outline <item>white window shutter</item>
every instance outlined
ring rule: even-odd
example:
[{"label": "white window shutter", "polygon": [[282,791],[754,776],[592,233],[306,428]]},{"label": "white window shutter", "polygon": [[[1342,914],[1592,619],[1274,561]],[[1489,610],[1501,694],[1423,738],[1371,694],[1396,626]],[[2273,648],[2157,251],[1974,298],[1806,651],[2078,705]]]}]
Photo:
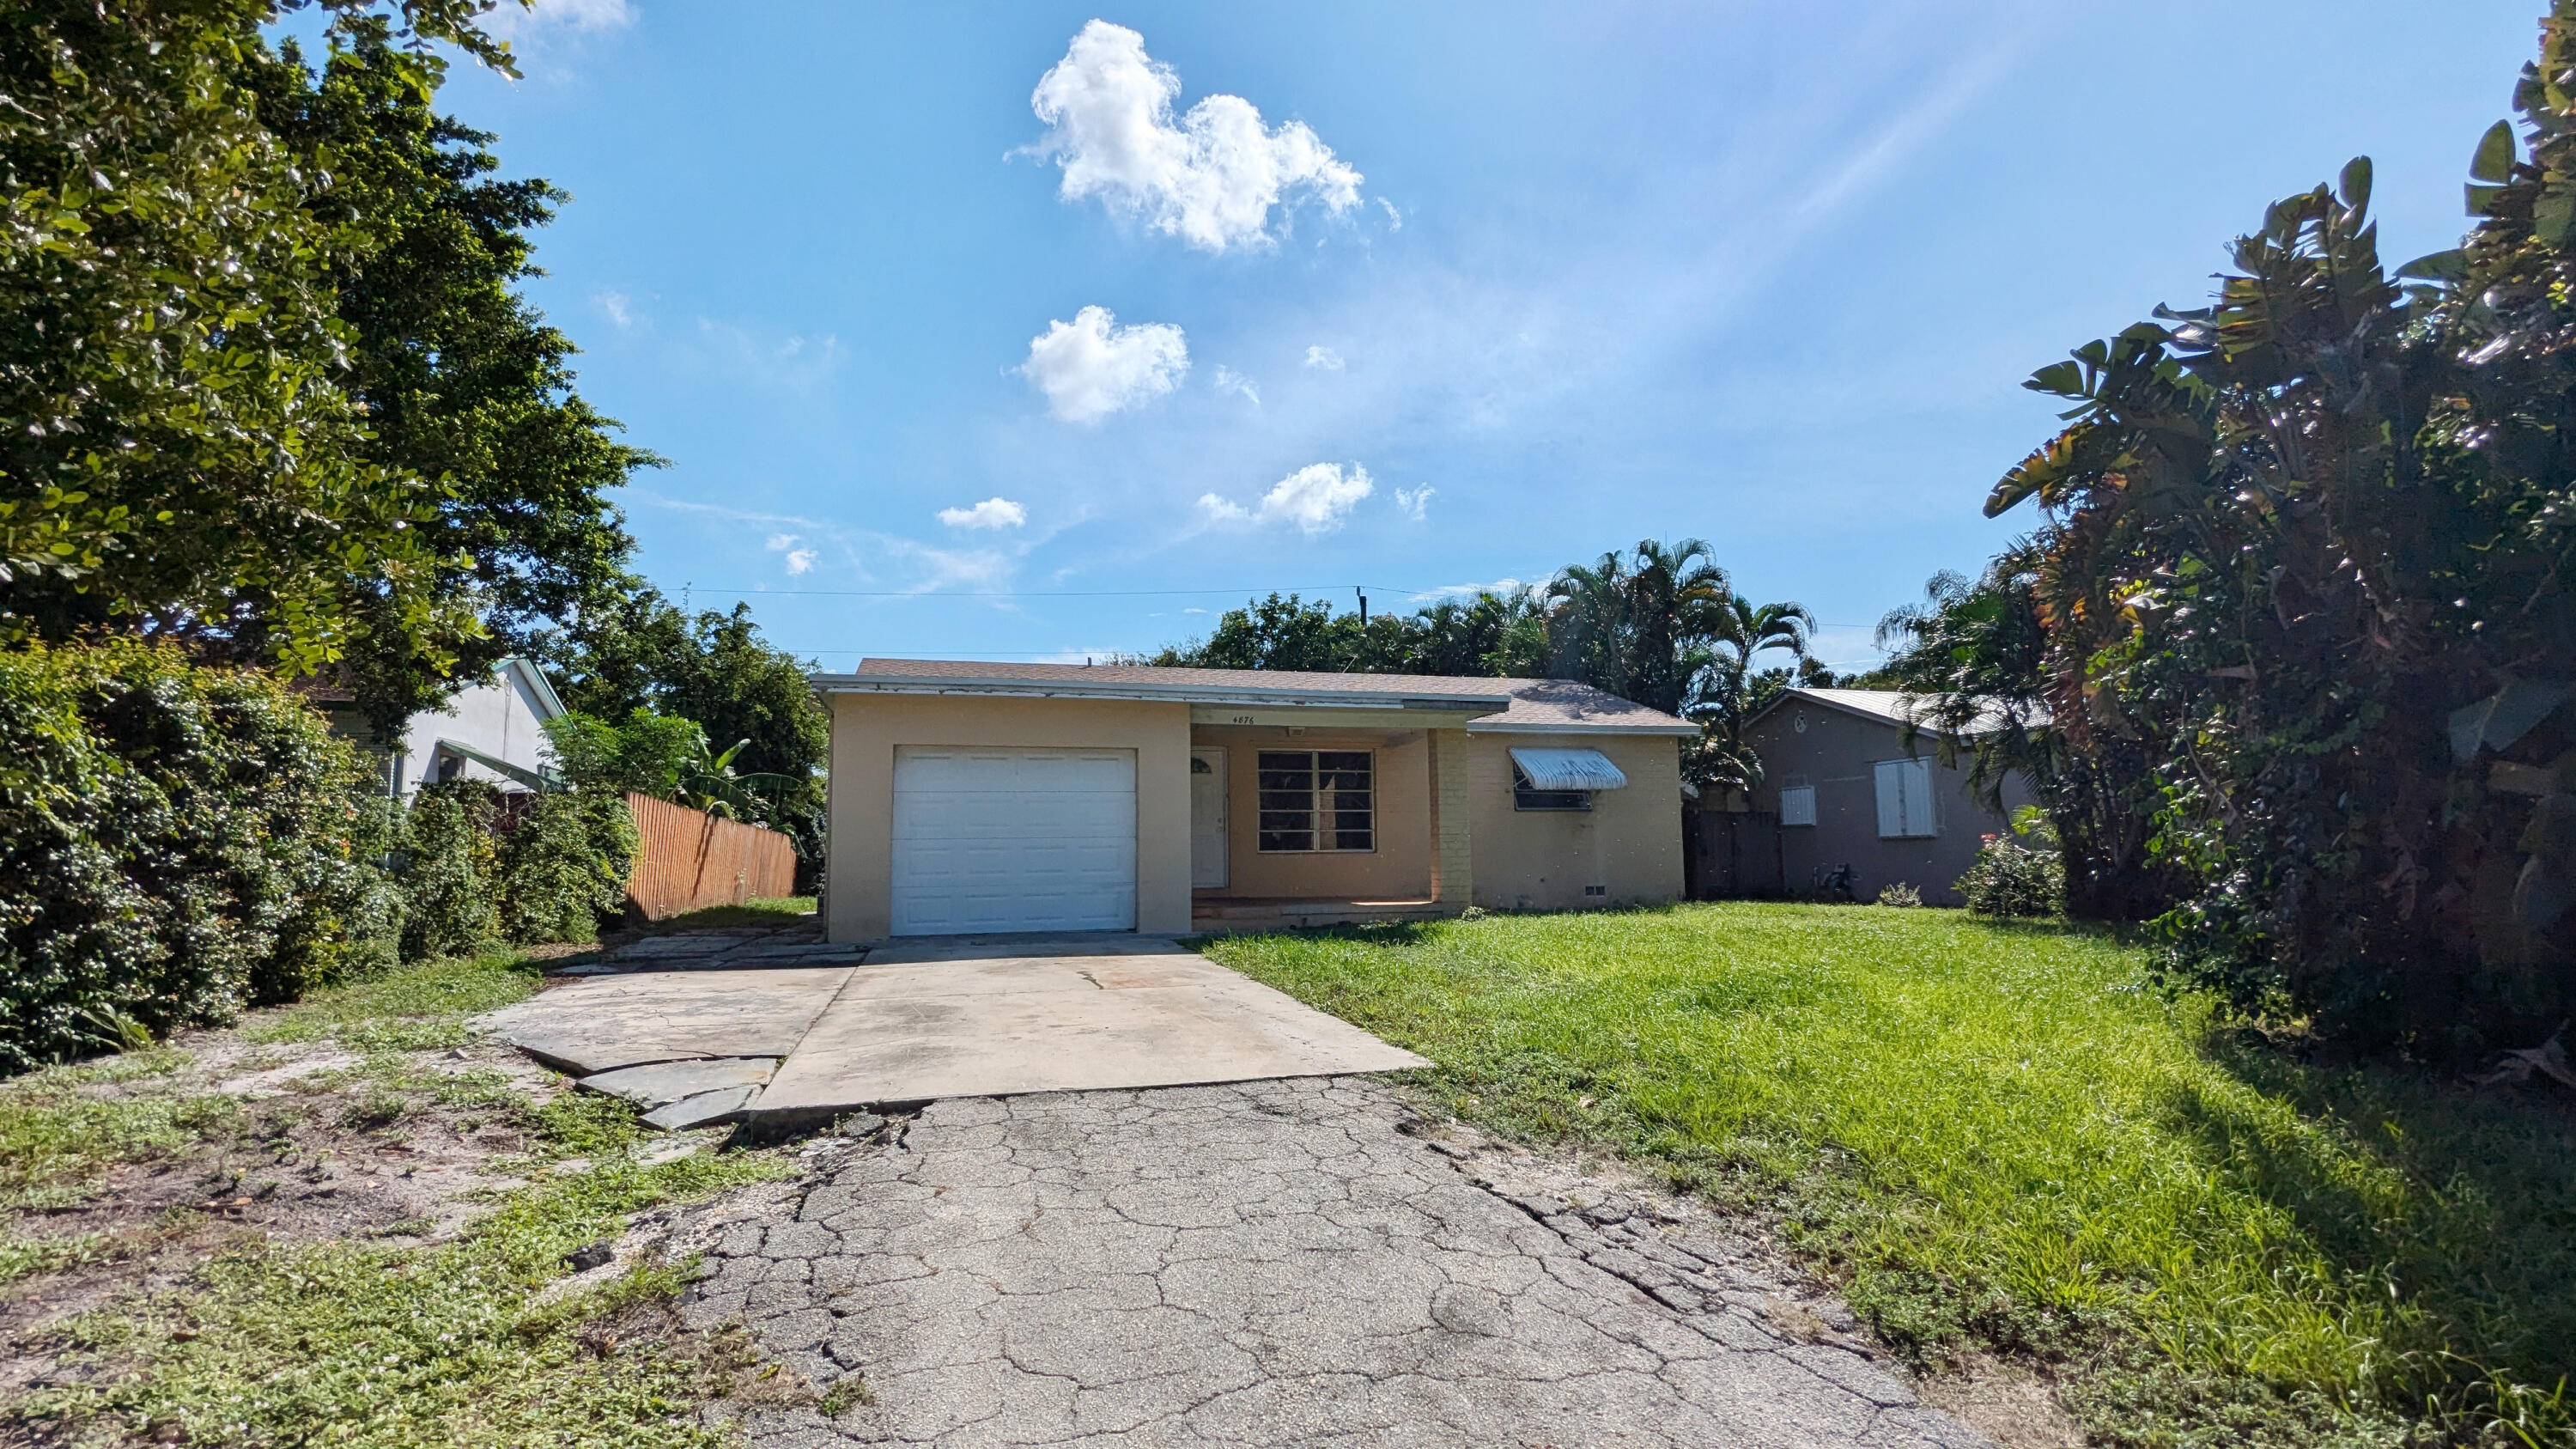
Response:
[{"label": "white window shutter", "polygon": [[1879,835],[1883,838],[1921,838],[1936,835],[1936,826],[1929,760],[1919,758],[1878,762],[1874,767]]},{"label": "white window shutter", "polygon": [[1780,825],[1813,827],[1816,823],[1815,796],[1814,786],[1784,786],[1780,793]]}]

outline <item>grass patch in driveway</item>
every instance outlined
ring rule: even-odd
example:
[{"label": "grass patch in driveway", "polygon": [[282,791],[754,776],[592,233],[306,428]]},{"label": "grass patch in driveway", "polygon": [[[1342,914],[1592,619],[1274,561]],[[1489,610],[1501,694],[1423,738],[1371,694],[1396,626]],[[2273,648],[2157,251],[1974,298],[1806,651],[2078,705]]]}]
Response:
[{"label": "grass patch in driveway", "polygon": [[441,1050],[460,1046],[470,1039],[469,1018],[530,997],[541,983],[540,966],[522,954],[504,949],[475,956],[429,960],[321,991],[244,1033],[253,1042],[309,1042],[330,1038],[357,1052]]},{"label": "grass patch in driveway", "polygon": [[754,898],[739,905],[714,906],[673,916],[644,926],[645,933],[655,935],[694,930],[813,925],[818,899],[810,895],[774,898]]},{"label": "grass patch in driveway", "polygon": [[1210,956],[1433,1059],[1432,1086],[1462,1117],[1518,1136],[1584,1142],[1661,1163],[1676,1180],[1771,1219],[1895,1345],[1928,1358],[1973,1343],[2049,1360],[2067,1374],[2066,1396],[2100,1442],[2142,1445],[2576,1443],[2562,1382],[2576,1366],[2576,1129],[2562,1103],[2438,1084],[2394,1069],[2309,1067],[2215,1031],[2208,1004],[2141,989],[2139,955],[2107,935],[2060,927],[1995,925],[1954,912],[1730,903],[1634,913],[1505,917],[1418,927],[1210,941]]}]

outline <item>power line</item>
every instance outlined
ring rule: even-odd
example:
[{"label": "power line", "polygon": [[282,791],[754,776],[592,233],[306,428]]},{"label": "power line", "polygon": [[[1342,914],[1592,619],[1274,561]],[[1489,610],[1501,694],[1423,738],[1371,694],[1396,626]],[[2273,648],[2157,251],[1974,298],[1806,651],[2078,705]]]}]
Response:
[{"label": "power line", "polygon": [[[941,599],[994,597],[1009,598],[1149,597],[1287,593],[1306,594],[1340,590],[1353,585],[1328,585],[1246,589],[1239,587],[1194,589],[1066,591],[1031,591],[1009,590],[985,591],[945,590],[862,591],[834,590],[756,589],[709,587],[709,593],[749,598],[770,597],[832,597]],[[1424,596],[1452,591],[1411,589],[1380,585],[1363,585],[1384,591]]]}]

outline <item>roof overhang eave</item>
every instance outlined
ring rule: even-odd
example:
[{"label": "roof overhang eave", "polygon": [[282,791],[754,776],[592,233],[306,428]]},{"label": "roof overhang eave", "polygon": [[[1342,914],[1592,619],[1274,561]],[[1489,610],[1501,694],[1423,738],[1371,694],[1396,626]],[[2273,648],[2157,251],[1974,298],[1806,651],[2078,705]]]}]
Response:
[{"label": "roof overhang eave", "polygon": [[1501,722],[1489,718],[1470,723],[1466,728],[1472,734],[1545,735],[1579,737],[1619,736],[1697,738],[1703,733],[1702,727],[1685,723],[1677,725],[1553,724],[1529,724]]},{"label": "roof overhang eave", "polygon": [[1202,685],[1176,686],[930,677],[917,678],[816,674],[810,684],[820,695],[869,694],[1079,699],[1294,708],[1384,710],[1392,709],[1489,714],[1510,708],[1510,698],[1490,695],[1448,696],[1379,691],[1321,692]]}]

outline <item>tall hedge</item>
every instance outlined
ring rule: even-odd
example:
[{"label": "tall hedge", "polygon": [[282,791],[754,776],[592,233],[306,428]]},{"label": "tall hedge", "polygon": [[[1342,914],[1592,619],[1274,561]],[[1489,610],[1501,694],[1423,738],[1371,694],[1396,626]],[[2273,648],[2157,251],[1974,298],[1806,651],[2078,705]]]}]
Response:
[{"label": "tall hedge", "polygon": [[263,673],[195,668],[169,649],[124,640],[95,646],[17,649],[0,654],[0,1073],[98,1049],[137,1025],[155,1033],[231,1020],[244,1006],[272,1002],[389,961],[399,933],[400,902],[376,863],[389,844],[390,813],[369,797],[367,764],[295,696]]},{"label": "tall hedge", "polygon": [[500,846],[499,910],[503,934],[516,943],[594,940],[601,919],[618,913],[626,897],[626,881],[640,845],[639,831],[623,796],[596,789],[539,795]]}]

